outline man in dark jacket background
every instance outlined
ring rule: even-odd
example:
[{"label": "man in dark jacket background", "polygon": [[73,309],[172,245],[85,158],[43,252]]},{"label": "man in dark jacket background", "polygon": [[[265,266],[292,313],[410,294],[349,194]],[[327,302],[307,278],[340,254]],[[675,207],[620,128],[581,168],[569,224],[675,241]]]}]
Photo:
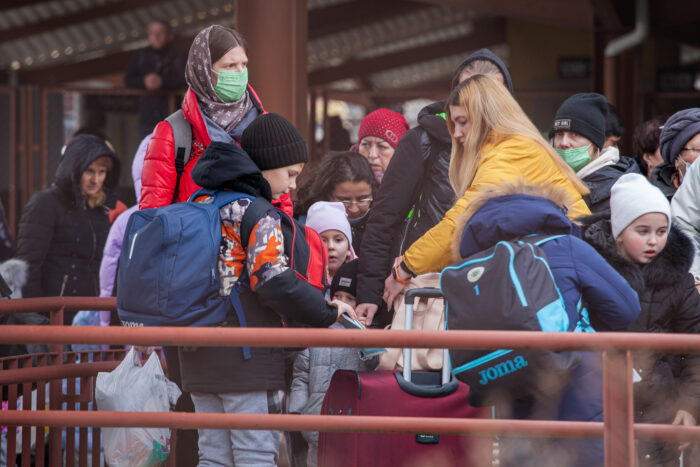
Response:
[{"label": "man in dark jacket background", "polygon": [[[185,78],[185,56],[173,47],[173,34],[167,21],[157,20],[151,22],[148,27],[148,38],[150,45],[136,51],[130,63],[125,76],[125,84],[127,88],[143,89],[151,91],[184,89],[186,85]],[[139,103],[140,114],[139,131],[141,138],[152,132],[156,124],[168,116],[168,100],[167,96],[147,95],[140,96]]]},{"label": "man in dark jacket background", "polygon": [[[394,258],[403,253],[416,240],[441,220],[456,198],[450,185],[448,174],[451,155],[451,137],[448,131],[444,114],[446,101],[440,101],[424,107],[419,113],[417,126],[407,131],[401,139],[385,172],[379,191],[375,197],[363,239],[358,274],[357,314],[371,322],[381,304],[385,279],[388,275]],[[479,74],[489,75],[501,81],[512,94],[513,89],[509,72],[501,59],[488,49],[481,49],[465,59],[455,71],[452,81],[452,88],[472,75]],[[381,313],[376,324],[382,326],[392,320],[388,313]]]}]

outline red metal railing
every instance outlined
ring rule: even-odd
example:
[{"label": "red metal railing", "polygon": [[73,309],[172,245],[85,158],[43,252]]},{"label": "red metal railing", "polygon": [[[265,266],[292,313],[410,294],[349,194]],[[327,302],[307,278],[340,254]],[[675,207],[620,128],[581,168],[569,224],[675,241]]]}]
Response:
[{"label": "red metal railing", "polygon": [[[315,329],[197,328],[77,328],[50,326],[0,326],[0,342],[15,343],[133,344],[152,345],[306,347],[366,347],[469,348],[489,350],[503,348],[553,350],[578,350],[601,351],[603,359],[604,423],[582,422],[455,419],[357,416],[349,417],[286,415],[147,413],[52,411],[43,412],[19,411],[0,413],[0,423],[28,426],[77,426],[81,427],[126,426],[152,426],[178,428],[265,429],[415,433],[424,432],[485,435],[502,434],[530,437],[545,437],[604,438],[606,466],[636,465],[635,439],[680,440],[700,440],[700,427],[686,427],[663,425],[634,424],[632,406],[632,351],[653,349],[661,353],[700,353],[700,336],[679,334],[601,333],[593,334],[481,331],[407,331]],[[9,304],[0,302],[0,314],[10,309],[27,311],[39,307],[50,307],[50,299],[28,299]],[[109,307],[81,302],[77,309],[114,309],[114,300]],[[53,301],[54,305],[72,309],[77,303],[66,298]]]},{"label": "red metal railing", "polygon": [[[16,413],[21,395],[22,412],[42,415],[53,410],[80,408],[76,413],[86,413],[94,398],[94,381],[98,371],[112,371],[124,357],[126,350],[109,350],[69,352],[60,344],[52,344],[49,353],[22,355],[0,358],[0,388],[7,399],[8,411],[0,412],[0,425],[6,427],[6,442],[5,449],[7,465],[15,465],[17,446],[16,425],[21,427],[20,465],[27,467],[31,465],[42,466],[47,462],[45,449],[46,433],[44,428],[48,426],[48,457],[65,465],[87,465],[91,456],[93,466],[101,466],[101,431],[99,427],[92,428],[91,437],[87,426],[79,429],[67,429],[67,425],[60,426],[38,425],[34,435],[34,450],[32,444],[31,426],[13,423],[2,416]],[[31,312],[50,312],[50,323],[62,326],[64,309],[72,311],[97,308],[111,309],[115,307],[114,299],[80,298],[57,298],[52,299],[0,300],[0,315]],[[65,461],[62,459],[65,445]],[[35,407],[32,411],[32,401]]]}]

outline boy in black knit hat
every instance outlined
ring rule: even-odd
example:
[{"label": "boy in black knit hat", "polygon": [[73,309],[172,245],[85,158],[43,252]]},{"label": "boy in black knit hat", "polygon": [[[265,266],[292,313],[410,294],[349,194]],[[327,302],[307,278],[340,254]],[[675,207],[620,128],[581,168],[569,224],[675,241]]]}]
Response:
[{"label": "boy in black knit hat", "polygon": [[342,301],[354,308],[356,305],[356,281],[359,260],[353,260],[340,266],[333,277],[330,288],[330,294],[332,298]]},{"label": "boy in black knit hat", "polygon": [[[221,296],[229,296],[238,284],[241,314],[230,312],[225,326],[281,327],[281,318],[316,327],[329,327],[345,312],[354,316],[354,310],[343,302],[326,303],[321,292],[297,276],[285,251],[280,211],[272,210],[259,219],[251,232],[247,249],[241,245],[240,227],[243,216],[252,202],[249,198],[241,198],[225,205],[219,210],[222,227],[222,234],[218,268]],[[261,196],[270,201],[277,199],[296,187],[294,182],[308,160],[308,149],[300,133],[284,118],[275,114],[264,114],[251,123],[242,135],[241,145],[212,142],[193,169],[192,178],[199,185],[208,190],[234,190],[256,198]],[[197,348],[179,348],[183,389],[190,392],[197,412],[214,413],[280,413],[282,399],[285,389],[285,350],[280,348],[201,347]],[[199,434],[199,465],[277,465],[280,434],[274,430],[220,430],[200,429]],[[238,280],[247,276],[249,285],[242,287]],[[210,197],[205,195],[197,198],[198,202],[208,202]]]}]

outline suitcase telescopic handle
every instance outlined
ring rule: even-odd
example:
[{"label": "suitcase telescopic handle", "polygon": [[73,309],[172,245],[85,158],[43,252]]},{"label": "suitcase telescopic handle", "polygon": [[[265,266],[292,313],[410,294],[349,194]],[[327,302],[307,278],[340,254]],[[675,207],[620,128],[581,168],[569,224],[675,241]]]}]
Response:
[{"label": "suitcase telescopic handle", "polygon": [[416,289],[411,289],[406,292],[404,300],[406,305],[409,305],[413,306],[415,301],[415,297],[436,298],[442,298],[443,296],[441,290],[437,288],[414,288]]},{"label": "suitcase telescopic handle", "polygon": [[[405,294],[405,330],[411,330],[413,323],[413,307],[416,298],[443,298],[441,290],[437,288],[417,288],[408,290]],[[406,381],[411,381],[411,374],[412,348],[403,348],[403,376]],[[449,354],[447,349],[443,349],[442,385],[447,384],[450,380],[450,375]]]}]

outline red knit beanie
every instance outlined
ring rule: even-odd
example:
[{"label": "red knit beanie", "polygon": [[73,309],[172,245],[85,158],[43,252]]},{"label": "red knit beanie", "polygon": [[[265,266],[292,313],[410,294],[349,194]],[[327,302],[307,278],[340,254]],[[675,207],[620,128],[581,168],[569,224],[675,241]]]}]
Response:
[{"label": "red knit beanie", "polygon": [[400,139],[409,128],[408,122],[403,115],[385,108],[380,108],[368,114],[361,121],[358,137],[358,142],[367,136],[373,136],[378,137],[386,141],[395,149]]}]

